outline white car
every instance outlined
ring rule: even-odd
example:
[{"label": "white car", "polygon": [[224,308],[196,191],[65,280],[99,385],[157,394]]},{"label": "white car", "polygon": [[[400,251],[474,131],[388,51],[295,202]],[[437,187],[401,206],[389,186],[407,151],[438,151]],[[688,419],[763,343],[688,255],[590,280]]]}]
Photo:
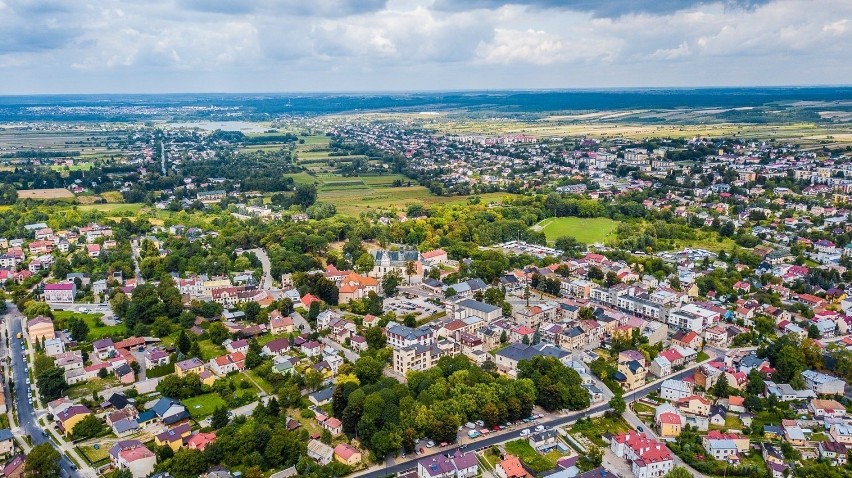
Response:
[{"label": "white car", "polygon": [[426,444],[427,449],[428,448],[431,448],[435,446],[435,442],[431,440],[429,440]]},{"label": "white car", "polygon": [[530,433],[530,429],[525,429],[520,432],[520,436],[528,436]]},{"label": "white car", "polygon": [[540,432],[544,430],[546,428],[542,425],[538,425],[535,429],[536,432]]}]

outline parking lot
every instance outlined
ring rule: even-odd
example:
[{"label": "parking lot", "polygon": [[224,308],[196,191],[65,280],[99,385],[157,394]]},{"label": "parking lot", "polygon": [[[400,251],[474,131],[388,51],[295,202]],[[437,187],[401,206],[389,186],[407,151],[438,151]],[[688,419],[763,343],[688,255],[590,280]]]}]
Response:
[{"label": "parking lot", "polygon": [[444,307],[427,301],[424,297],[413,297],[409,299],[401,295],[397,297],[385,299],[383,305],[385,311],[392,311],[398,316],[414,313],[421,319],[434,314],[445,311]]}]

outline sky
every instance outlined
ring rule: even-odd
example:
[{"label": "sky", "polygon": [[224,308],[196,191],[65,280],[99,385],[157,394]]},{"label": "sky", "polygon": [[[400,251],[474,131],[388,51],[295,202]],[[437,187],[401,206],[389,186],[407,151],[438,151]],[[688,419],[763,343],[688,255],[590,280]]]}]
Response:
[{"label": "sky", "polygon": [[824,85],[852,84],[852,0],[517,0],[511,3],[489,0],[0,0],[0,94],[224,92],[386,91],[723,86]]}]

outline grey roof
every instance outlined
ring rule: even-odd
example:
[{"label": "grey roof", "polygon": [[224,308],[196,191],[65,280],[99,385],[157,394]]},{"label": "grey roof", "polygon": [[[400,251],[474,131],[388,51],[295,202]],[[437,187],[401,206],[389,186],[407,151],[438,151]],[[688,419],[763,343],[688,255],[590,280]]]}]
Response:
[{"label": "grey roof", "polygon": [[138,422],[133,419],[126,418],[118,421],[113,424],[113,428],[116,433],[123,433],[127,431],[133,430],[138,428]]},{"label": "grey roof", "polygon": [[486,313],[491,313],[495,311],[501,310],[501,308],[490,304],[469,299],[465,299],[467,300],[460,301],[458,305],[468,308],[481,312]]},{"label": "grey roof", "polygon": [[516,361],[527,360],[537,356],[548,356],[561,359],[571,354],[557,347],[550,344],[527,345],[520,343],[514,343],[509,346],[498,351],[496,354]]},{"label": "grey roof", "polygon": [[4,429],[0,429],[0,441],[4,441],[13,440],[14,438],[12,432],[7,428]]},{"label": "grey roof", "polygon": [[326,401],[331,399],[333,395],[333,387],[329,387],[308,395],[318,402]]}]

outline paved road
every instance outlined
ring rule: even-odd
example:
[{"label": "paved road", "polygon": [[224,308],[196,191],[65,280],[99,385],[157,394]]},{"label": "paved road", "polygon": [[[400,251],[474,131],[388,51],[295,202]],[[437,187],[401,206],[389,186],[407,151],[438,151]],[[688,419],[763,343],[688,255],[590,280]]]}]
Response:
[{"label": "paved road", "polygon": [[333,348],[338,351],[343,353],[344,357],[351,362],[355,362],[360,358],[359,354],[351,350],[344,347],[340,344],[326,337],[321,337],[320,340],[322,343]]},{"label": "paved road", "polygon": [[[42,434],[42,430],[37,421],[37,413],[33,405],[29,402],[30,386],[26,385],[28,374],[22,351],[22,339],[17,339],[17,334],[22,332],[22,324],[24,317],[17,309],[13,303],[7,303],[8,311],[5,317],[8,329],[10,341],[10,355],[12,359],[13,375],[13,380],[15,384],[14,400],[17,411],[19,427],[23,435],[30,437],[33,445],[37,445],[50,440]],[[70,460],[63,454],[60,463],[62,476],[77,478],[85,476],[73,468]]]},{"label": "paved road", "polygon": [[131,243],[132,258],[135,276],[138,285],[144,284],[145,281],[141,274],[138,263],[139,254],[139,241],[134,239]]},{"label": "paved road", "polygon": [[271,273],[271,264],[268,256],[266,252],[263,248],[258,248],[254,249],[246,250],[243,252],[253,252],[261,263],[263,271],[263,275],[261,279],[260,288],[265,290],[269,290],[273,288],[273,279]]}]

